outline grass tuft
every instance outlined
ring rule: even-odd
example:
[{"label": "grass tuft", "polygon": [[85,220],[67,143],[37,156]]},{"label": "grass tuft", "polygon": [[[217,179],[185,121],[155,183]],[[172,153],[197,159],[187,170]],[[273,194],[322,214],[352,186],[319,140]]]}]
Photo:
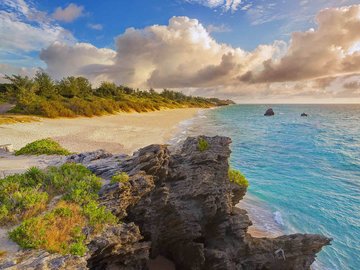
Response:
[{"label": "grass tuft", "polygon": [[249,183],[245,176],[239,171],[234,169],[229,168],[228,174],[230,182],[232,182],[240,186],[244,187],[248,187],[249,185]]},{"label": "grass tuft", "polygon": [[63,148],[60,144],[53,140],[49,138],[45,139],[38,140],[28,144],[19,150],[15,151],[15,155],[69,155],[72,153],[67,150]]},{"label": "grass tuft", "polygon": [[123,172],[120,173],[116,174],[112,177],[112,178],[110,183],[112,184],[117,183],[127,183],[129,181],[129,177],[127,173]]},{"label": "grass tuft", "polygon": [[199,138],[197,147],[199,151],[204,152],[202,151],[206,151],[209,147],[209,145],[207,141],[203,138]]}]

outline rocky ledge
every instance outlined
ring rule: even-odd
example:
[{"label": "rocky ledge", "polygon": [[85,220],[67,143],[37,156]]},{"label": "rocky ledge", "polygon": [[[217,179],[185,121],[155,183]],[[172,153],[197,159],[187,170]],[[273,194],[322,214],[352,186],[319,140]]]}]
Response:
[{"label": "rocky ledge", "polygon": [[127,172],[130,177],[129,182],[104,185],[100,193],[101,203],[109,209],[122,220],[121,224],[106,227],[101,234],[88,240],[88,253],[84,257],[56,255],[41,251],[21,251],[11,258],[0,260],[0,269],[140,269],[148,269],[148,259],[163,256],[175,263],[176,269],[277,269],[309,269],[317,254],[326,245],[330,244],[331,239],[320,235],[302,234],[287,235],[276,238],[255,238],[246,232],[251,223],[245,210],[234,207],[246,192],[246,188],[231,183],[228,178],[228,160],[231,152],[229,147],[231,140],[225,137],[201,137],[209,143],[206,151],[198,151],[198,138],[188,138],[179,150],[171,152],[166,145],[151,145],[140,150],[132,156],[114,155],[101,151],[71,156],[67,161],[81,163],[106,180],[118,172]]}]

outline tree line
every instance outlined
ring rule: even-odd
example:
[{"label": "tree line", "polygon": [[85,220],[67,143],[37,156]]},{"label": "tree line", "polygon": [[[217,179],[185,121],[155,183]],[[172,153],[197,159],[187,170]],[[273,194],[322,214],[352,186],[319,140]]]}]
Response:
[{"label": "tree line", "polygon": [[231,101],[225,101],[214,98],[210,98],[188,96],[180,92],[164,89],[161,93],[152,89],[145,91],[105,81],[95,88],[91,84],[88,79],[81,77],[70,76],[57,81],[53,80],[46,72],[37,72],[33,78],[19,75],[5,76],[8,83],[0,84],[0,101],[15,104],[15,107],[9,112],[43,116],[52,118],[61,117],[91,116],[109,114],[119,112],[144,112],[160,110],[166,108],[185,108],[192,107],[207,108],[222,105],[227,105]]}]

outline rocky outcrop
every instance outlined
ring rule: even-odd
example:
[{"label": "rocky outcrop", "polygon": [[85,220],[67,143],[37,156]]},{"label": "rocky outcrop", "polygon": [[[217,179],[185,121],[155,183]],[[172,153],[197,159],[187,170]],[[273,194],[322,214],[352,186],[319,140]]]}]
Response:
[{"label": "rocky outcrop", "polygon": [[[162,256],[174,262],[177,269],[185,270],[190,269],[283,269],[306,270],[314,262],[316,254],[326,245],[330,244],[330,239],[319,235],[296,234],[269,239],[253,237],[246,231],[251,224],[246,211],[235,207],[246,193],[246,188],[231,183],[228,178],[228,160],[231,152],[229,147],[231,140],[225,137],[203,137],[208,143],[208,147],[204,152],[198,149],[198,138],[188,138],[179,150],[171,153],[165,145],[152,145],[141,149],[132,156],[119,155],[115,156],[101,151],[71,156],[68,161],[83,163],[96,174],[108,179],[117,172],[122,171],[127,172],[130,177],[128,183],[106,184],[100,192],[100,202],[123,221],[119,225],[107,227],[100,235],[89,240],[87,257],[61,256],[41,253],[44,259],[39,261],[35,258],[26,260],[28,265],[37,264],[47,266],[39,269],[63,269],[53,267],[52,260],[60,261],[71,269],[146,269],[146,262],[151,258]],[[22,261],[18,266],[24,266]]]},{"label": "rocky outcrop", "polygon": [[89,251],[86,256],[82,257],[69,255],[51,254],[45,251],[28,251],[18,252],[16,255],[2,261],[0,259],[0,269],[16,270],[56,270],[58,269],[65,270],[106,269],[140,270],[145,268],[149,257],[150,242],[144,241],[138,227],[134,223],[124,224],[105,227],[101,233],[90,240],[88,246]]},{"label": "rocky outcrop", "polygon": [[267,109],[264,115],[265,116],[274,116],[275,114],[272,108],[268,108],[270,109]]}]

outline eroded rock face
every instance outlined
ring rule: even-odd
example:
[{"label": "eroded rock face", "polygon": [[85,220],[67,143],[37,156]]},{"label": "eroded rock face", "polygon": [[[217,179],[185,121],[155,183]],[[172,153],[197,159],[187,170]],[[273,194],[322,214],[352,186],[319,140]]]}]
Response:
[{"label": "eroded rock face", "polygon": [[120,171],[126,171],[130,175],[129,183],[105,184],[100,193],[100,202],[122,220],[121,224],[106,227],[101,234],[89,240],[89,252],[85,257],[63,256],[37,251],[16,254],[22,258],[20,263],[13,260],[0,263],[0,270],[9,267],[19,267],[10,269],[130,269],[136,270],[147,269],[146,264],[150,257],[155,258],[160,255],[174,262],[177,268],[182,270],[241,269],[286,269],[303,270],[308,269],[315,259],[315,255],[326,245],[330,244],[330,239],[319,235],[296,234],[272,239],[262,238],[254,238],[246,232],[251,223],[245,210],[234,207],[246,192],[246,188],[235,185],[228,180],[228,160],[231,152],[229,148],[231,140],[225,137],[202,137],[208,142],[209,148],[203,152],[198,149],[198,138],[188,138],[176,153],[171,153],[165,145],[152,145],[139,150],[131,157],[124,155],[115,156],[102,151],[71,156],[68,161],[82,163],[98,175],[106,179]]},{"label": "eroded rock face", "polygon": [[[244,196],[246,189],[234,185],[228,181],[228,159],[230,155],[229,145],[232,140],[222,137],[204,137],[209,144],[208,150],[202,152],[197,149],[198,138],[188,138],[179,152],[171,155],[162,155],[161,162],[165,167],[160,170],[158,165],[141,167],[135,160],[133,164],[134,169],[143,170],[154,177],[155,188],[134,205],[128,208],[128,219],[133,221],[138,225],[145,239],[151,242],[151,257],[162,255],[174,261],[178,269],[308,269],[314,260],[316,253],[320,251],[322,247],[330,242],[328,238],[316,235],[298,235],[284,236],[274,239],[256,239],[247,234],[247,229],[251,224],[246,211],[236,208],[235,204]],[[154,152],[141,152],[144,156],[149,157]],[[137,160],[142,160],[141,153]]]}]

